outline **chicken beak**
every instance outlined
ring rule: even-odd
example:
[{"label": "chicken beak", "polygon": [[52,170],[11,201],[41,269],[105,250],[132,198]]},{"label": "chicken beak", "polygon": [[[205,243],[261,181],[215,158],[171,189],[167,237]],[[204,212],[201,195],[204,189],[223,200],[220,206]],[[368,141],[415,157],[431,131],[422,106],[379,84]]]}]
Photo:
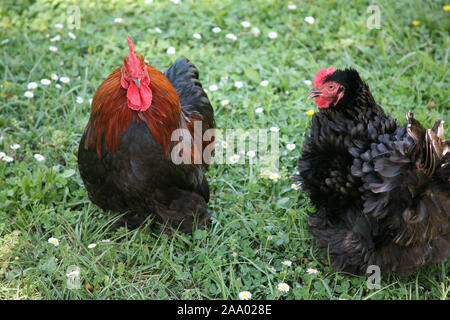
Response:
[{"label": "chicken beak", "polygon": [[320,96],[322,93],[319,89],[315,88],[311,88],[308,92],[308,98],[314,98]]},{"label": "chicken beak", "polygon": [[133,79],[133,81],[139,89],[140,87],[140,85],[141,79],[137,78],[138,79]]}]

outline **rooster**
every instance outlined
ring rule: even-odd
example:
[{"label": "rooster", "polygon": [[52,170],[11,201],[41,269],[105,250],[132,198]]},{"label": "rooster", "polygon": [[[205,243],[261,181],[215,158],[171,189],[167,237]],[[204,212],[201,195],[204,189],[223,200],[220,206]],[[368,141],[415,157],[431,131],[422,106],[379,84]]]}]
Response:
[{"label": "rooster", "polygon": [[[126,224],[131,228],[138,227],[148,215],[152,214],[165,224],[186,233],[191,233],[195,225],[201,227],[210,217],[206,207],[210,196],[209,187],[205,174],[208,164],[185,160],[182,164],[173,162],[171,156],[176,145],[171,138],[173,132],[178,129],[187,130],[187,139],[193,142],[196,123],[200,124],[201,130],[200,135],[215,127],[215,121],[212,106],[198,79],[198,72],[195,66],[184,58],[180,58],[163,74],[145,62],[143,56],[134,54],[134,45],[128,35],[129,54],[123,58],[123,65],[118,68],[100,85],[93,98],[90,117],[80,141],[78,152],[78,163],[79,171],[91,201],[103,209],[125,214],[119,221],[119,225]],[[183,158],[203,155],[203,150],[210,146],[202,141],[199,143],[191,143],[192,150],[180,150]]]},{"label": "rooster", "polygon": [[376,103],[367,84],[362,81],[357,71],[353,69],[339,70],[326,68],[319,71],[315,77],[309,95],[320,110],[313,115],[311,127],[298,162],[298,181],[316,209],[314,213],[308,213],[308,231],[316,238],[324,256],[329,256],[332,266],[338,270],[360,275],[366,273],[369,265],[377,265],[382,273],[410,274],[423,267],[446,260],[450,252],[450,140],[443,140],[443,120],[438,120],[431,129],[426,130],[413,116],[412,112],[406,113],[407,123],[401,126]]}]

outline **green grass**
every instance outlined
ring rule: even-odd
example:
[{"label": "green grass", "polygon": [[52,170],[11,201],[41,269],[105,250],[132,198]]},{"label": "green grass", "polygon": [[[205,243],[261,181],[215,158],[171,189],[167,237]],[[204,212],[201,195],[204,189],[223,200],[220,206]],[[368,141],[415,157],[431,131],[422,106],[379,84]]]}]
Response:
[{"label": "green grass", "polygon": [[[0,5],[0,40],[10,39],[0,45],[0,151],[14,158],[13,162],[0,161],[0,299],[237,299],[240,291],[249,290],[255,299],[448,299],[450,261],[430,267],[408,277],[383,276],[379,290],[368,290],[365,278],[334,272],[321,257],[314,240],[306,230],[305,211],[310,208],[307,197],[290,187],[310,117],[304,112],[314,108],[305,95],[310,86],[304,84],[322,67],[355,67],[370,86],[377,102],[402,123],[409,108],[424,125],[431,126],[437,118],[449,120],[448,70],[450,13],[443,10],[444,1],[375,2],[381,9],[381,29],[366,29],[368,1],[362,1],[352,6],[346,1],[255,1],[243,3],[239,0],[207,1],[182,1],[181,5],[155,0],[152,4],[130,1],[23,1],[5,0]],[[170,238],[160,233],[158,223],[148,220],[141,230],[112,229],[114,217],[90,203],[77,170],[76,155],[79,139],[89,116],[89,101],[99,84],[117,67],[128,52],[125,36],[132,35],[136,48],[156,68],[163,71],[179,56],[186,56],[198,67],[205,89],[215,83],[220,90],[207,92],[214,107],[218,128],[280,128],[281,178],[278,182],[260,177],[257,165],[213,165],[208,173],[213,198],[208,207],[215,212],[205,230]],[[67,36],[67,7],[77,5],[81,11],[80,29],[71,30],[77,37],[75,41]],[[72,264],[81,268],[82,290],[66,289],[66,270]],[[50,79],[52,73],[71,78],[69,84],[43,86],[39,81],[44,78]],[[32,98],[26,98],[27,84],[33,81],[39,84]],[[290,292],[282,294],[276,287],[281,281],[290,285]],[[247,34],[252,27],[260,28],[261,36]],[[46,241],[55,236],[60,242],[57,248]],[[295,143],[297,148],[284,154],[287,143]],[[169,45],[176,48],[175,56],[165,53]],[[320,272],[311,276],[305,271],[312,266]],[[314,16],[315,24],[304,23],[305,16]],[[224,37],[227,32],[237,35],[237,42]],[[244,81],[243,89],[234,88],[233,81]],[[38,153],[46,158],[40,163],[32,156]],[[15,152],[9,147],[16,142],[22,146]],[[287,10],[288,3],[296,3],[297,10]],[[270,30],[278,33],[276,40],[268,37]],[[240,23],[245,20],[252,23],[246,30]],[[261,79],[270,81],[267,87],[259,86]],[[285,260],[292,260],[290,268],[280,263]],[[193,39],[192,33],[201,33],[202,39]],[[217,26],[223,30],[217,34],[210,30]],[[228,77],[227,84],[219,85],[222,77]],[[61,31],[53,26],[58,23],[65,24]],[[49,51],[50,45],[58,47],[57,53]],[[220,103],[225,98],[231,102],[226,107]],[[85,100],[80,104],[75,102],[77,95]],[[50,42],[59,33],[61,41]],[[124,19],[120,25],[113,20],[119,17]],[[421,25],[413,26],[412,20],[419,20]],[[92,249],[87,247],[91,242],[98,245]],[[264,113],[254,113],[259,106]]]}]

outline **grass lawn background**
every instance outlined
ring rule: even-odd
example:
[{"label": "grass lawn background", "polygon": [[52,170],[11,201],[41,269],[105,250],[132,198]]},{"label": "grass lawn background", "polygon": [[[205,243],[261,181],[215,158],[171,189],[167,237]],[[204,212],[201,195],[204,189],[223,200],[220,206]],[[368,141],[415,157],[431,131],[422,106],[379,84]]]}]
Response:
[{"label": "grass lawn background", "polygon": [[[354,67],[369,85],[377,102],[403,124],[408,109],[426,126],[430,128],[436,119],[449,120],[448,71],[450,12],[444,10],[445,1],[376,1],[380,11],[380,30],[366,28],[368,1],[238,1],[157,1],[25,1],[3,0],[0,5],[0,151],[12,158],[12,162],[0,161],[0,299],[238,299],[239,291],[250,291],[253,299],[448,299],[450,261],[430,267],[408,277],[382,276],[380,289],[367,289],[366,278],[334,272],[321,257],[314,240],[306,230],[305,215],[310,206],[306,196],[290,187],[310,117],[306,112],[314,108],[306,93],[315,74],[322,67]],[[259,176],[258,164],[250,164],[246,155],[244,164],[213,165],[207,173],[213,197],[209,205],[214,214],[206,229],[190,235],[175,235],[172,239],[158,232],[159,226],[149,219],[141,230],[114,229],[110,227],[114,217],[90,203],[77,169],[76,154],[80,137],[89,116],[89,102],[100,83],[121,63],[128,50],[126,38],[130,33],[138,52],[143,54],[152,66],[163,71],[180,56],[188,57],[197,67],[214,109],[218,128],[280,128],[280,179],[276,181]],[[66,271],[72,264],[81,268],[81,290],[66,289]],[[80,8],[80,29],[68,29],[68,9],[71,5]],[[282,293],[276,288],[279,283],[288,283],[290,291]],[[47,242],[50,237],[59,239],[59,247]],[[31,81],[39,84],[35,90],[26,88]],[[250,32],[254,26],[261,30],[259,37]],[[307,16],[315,17],[312,25],[303,20]],[[308,274],[307,268],[318,269],[318,274]],[[175,47],[175,55],[166,54],[169,47]],[[235,88],[234,81],[244,82],[242,88]],[[295,150],[287,150],[286,144],[296,144]],[[38,161],[34,154],[41,154],[46,160]],[[25,96],[26,90],[34,93],[32,99]],[[50,79],[51,85],[42,84],[41,79]],[[277,32],[277,38],[269,38],[269,32]],[[61,77],[69,77],[70,83],[61,82]],[[242,21],[251,22],[250,27],[244,28]],[[447,121],[445,127],[447,139],[450,128]],[[282,265],[284,260],[291,260],[291,266]],[[15,143],[21,145],[17,150],[10,149]],[[220,27],[222,32],[214,33],[213,27]],[[269,81],[267,87],[259,84],[264,80]],[[194,33],[201,34],[201,39],[193,38]],[[293,11],[287,7],[291,4],[297,5]],[[219,90],[208,90],[214,84]],[[60,80],[51,80],[54,73]]]}]

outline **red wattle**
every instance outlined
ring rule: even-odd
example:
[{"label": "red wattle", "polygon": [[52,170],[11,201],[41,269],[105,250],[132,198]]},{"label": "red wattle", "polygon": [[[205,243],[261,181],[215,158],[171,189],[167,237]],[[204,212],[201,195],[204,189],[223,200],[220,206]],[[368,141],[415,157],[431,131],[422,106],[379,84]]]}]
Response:
[{"label": "red wattle", "polygon": [[145,85],[141,85],[139,89],[140,94],[141,98],[141,111],[145,111],[146,110],[150,107],[152,100],[152,93],[151,89],[147,86]]},{"label": "red wattle", "polygon": [[321,108],[326,108],[330,107],[330,106],[332,102],[333,101],[325,99],[322,97],[319,97],[315,98],[315,104],[316,104],[318,108],[323,109]]},{"label": "red wattle", "polygon": [[152,101],[152,94],[151,90],[148,86],[142,85],[138,88],[134,82],[130,81],[128,84],[127,96],[128,106],[131,109],[137,111],[143,111],[147,110],[150,106]]}]

